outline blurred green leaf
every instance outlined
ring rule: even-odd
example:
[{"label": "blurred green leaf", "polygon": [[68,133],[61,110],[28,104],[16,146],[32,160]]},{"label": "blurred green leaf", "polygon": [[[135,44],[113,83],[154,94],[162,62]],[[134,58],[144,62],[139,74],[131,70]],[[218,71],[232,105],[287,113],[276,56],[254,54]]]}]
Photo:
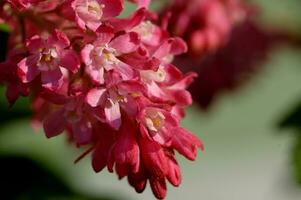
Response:
[{"label": "blurred green leaf", "polygon": [[41,200],[45,199],[62,200],[111,200],[111,198],[106,197],[102,197],[98,198],[89,196],[75,192],[62,180],[51,171],[43,168],[37,163],[27,158],[18,156],[1,156],[0,160],[1,188],[1,199],[14,199],[30,200],[34,199]]},{"label": "blurred green leaf", "polygon": [[296,144],[293,150],[293,164],[295,165],[293,165],[295,169],[296,177],[299,184],[301,185],[301,131],[300,129],[300,133],[297,139]]},{"label": "blurred green leaf", "polygon": [[0,24],[0,31],[5,32],[10,32],[11,31],[9,26],[6,24]]},{"label": "blurred green leaf", "polygon": [[28,118],[31,114],[29,98],[25,97],[20,97],[12,107],[10,107],[6,99],[5,94],[5,89],[4,87],[0,87],[0,113],[1,111],[0,120],[0,125],[9,121],[10,121],[22,118]]},{"label": "blurred green leaf", "polygon": [[301,186],[301,102],[296,106],[295,106],[279,124],[280,128],[296,128],[296,141],[295,145],[292,150],[292,160],[295,173],[295,176],[297,181]]},{"label": "blurred green leaf", "polygon": [[[132,14],[136,9],[136,4],[128,2],[125,2],[124,10],[123,11],[119,17],[123,18],[128,16]],[[152,1],[150,5],[150,10],[155,11],[159,11],[164,5],[168,3],[168,0],[161,0],[159,1]]]},{"label": "blurred green leaf", "polygon": [[[20,97],[17,101],[12,107],[10,107],[5,96],[5,92],[6,88],[4,87],[0,87],[0,113],[1,111],[0,120],[0,124],[9,121],[21,118],[28,117],[31,113],[30,108],[30,104],[28,98]],[[2,29],[0,28],[0,62],[4,62],[5,60],[6,55],[7,45],[9,34],[6,32],[1,31]],[[4,24],[0,24],[0,27],[4,27]]]},{"label": "blurred green leaf", "polygon": [[280,127],[283,128],[291,127],[300,129],[301,131],[301,101],[297,106],[292,109],[281,121],[279,124]]},{"label": "blurred green leaf", "polygon": [[254,3],[254,5],[258,6],[260,10],[260,15],[258,15],[260,21],[267,25],[268,24],[275,28],[276,27],[287,30],[294,34],[300,34],[301,32],[301,11],[300,13],[301,1],[299,0],[284,0],[286,1],[280,0],[251,0],[249,1]]}]

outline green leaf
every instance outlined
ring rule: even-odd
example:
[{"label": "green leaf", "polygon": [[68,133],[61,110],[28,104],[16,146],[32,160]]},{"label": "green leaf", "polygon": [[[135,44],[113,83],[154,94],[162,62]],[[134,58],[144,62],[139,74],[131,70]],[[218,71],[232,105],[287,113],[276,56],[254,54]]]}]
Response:
[{"label": "green leaf", "polygon": [[[300,130],[301,130],[301,102],[299,102],[288,114],[280,121],[279,126],[281,128],[285,128],[289,127],[296,128]],[[300,132],[301,134],[301,131]]]},{"label": "green leaf", "polygon": [[0,168],[1,180],[3,184],[1,190],[1,199],[46,199],[77,200],[112,200],[112,197],[94,197],[74,191],[68,186],[62,178],[58,176],[48,169],[46,169],[36,162],[32,160],[25,157],[16,156],[10,155],[0,156],[0,161],[1,163]]},{"label": "green leaf", "polygon": [[0,87],[0,113],[1,111],[0,120],[0,125],[8,122],[9,121],[10,121],[22,118],[29,118],[32,113],[30,109],[30,105],[29,98],[27,97],[20,97],[12,107],[10,107],[5,96],[5,89],[4,87]]},{"label": "green leaf", "polygon": [[0,31],[5,32],[10,32],[11,31],[10,27],[6,24],[0,24]]},{"label": "green leaf", "polygon": [[300,134],[297,139],[296,144],[293,150],[293,164],[295,171],[296,178],[299,184],[301,185],[301,132],[300,130]]}]

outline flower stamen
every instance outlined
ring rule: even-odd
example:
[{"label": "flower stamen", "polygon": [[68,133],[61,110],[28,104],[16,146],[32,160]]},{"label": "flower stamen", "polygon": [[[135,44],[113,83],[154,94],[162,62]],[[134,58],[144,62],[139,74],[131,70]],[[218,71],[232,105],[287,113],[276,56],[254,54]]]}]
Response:
[{"label": "flower stamen", "polygon": [[165,117],[161,112],[151,113],[153,112],[149,113],[148,112],[146,119],[145,117],[145,122],[148,129],[151,131],[157,132],[158,131],[164,126]]}]

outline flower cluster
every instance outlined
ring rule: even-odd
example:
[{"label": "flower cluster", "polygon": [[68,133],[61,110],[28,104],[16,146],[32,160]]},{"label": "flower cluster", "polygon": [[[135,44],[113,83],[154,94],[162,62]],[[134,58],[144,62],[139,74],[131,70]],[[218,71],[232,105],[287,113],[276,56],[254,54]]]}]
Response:
[{"label": "flower cluster", "polygon": [[162,17],[169,16],[171,21],[168,25],[169,31],[174,35],[182,37],[188,43],[189,49],[189,53],[177,57],[174,62],[182,71],[193,71],[197,73],[198,77],[190,87],[193,98],[200,106],[204,110],[208,109],[221,94],[221,93],[234,91],[241,86],[249,81],[252,77],[263,69],[262,63],[268,59],[268,53],[279,44],[283,42],[292,43],[291,36],[284,30],[279,30],[275,27],[261,27],[256,21],[255,16],[261,13],[260,9],[255,5],[246,2],[242,0],[174,0],[162,10]]},{"label": "flower cluster", "polygon": [[214,54],[204,55],[201,58],[192,60],[184,56],[177,58],[174,62],[184,71],[194,71],[199,75],[190,88],[190,90],[194,99],[202,109],[206,110],[210,108],[221,95],[227,92],[234,92],[242,86],[250,81],[253,77],[264,69],[264,62],[269,58],[268,54],[280,44],[287,41],[284,35],[279,34],[275,32],[268,32],[260,27],[251,20],[248,20],[234,28],[227,43],[224,47],[217,50]]},{"label": "flower cluster", "polygon": [[247,6],[243,4],[241,0],[171,0],[171,4],[164,8],[162,12],[162,16],[169,15],[170,19],[168,26],[169,31],[174,35],[181,37],[188,43],[189,49],[189,54],[193,56],[198,56],[204,54],[202,53],[214,52],[226,43],[233,27],[234,26],[244,20],[249,11],[251,11]]},{"label": "flower cluster", "polygon": [[180,126],[180,122],[184,115],[184,107],[192,103],[191,95],[186,89],[197,74],[191,73],[184,75],[171,63],[174,56],[188,51],[183,39],[170,37],[164,26],[156,23],[157,16],[148,10],[149,0],[134,0],[138,7],[131,16],[124,18],[117,17],[123,10],[125,1],[121,0],[9,0],[2,2],[0,12],[1,20],[10,26],[9,50],[6,61],[0,64],[0,82],[7,86],[7,98],[12,105],[20,95],[24,96],[31,95],[34,113],[33,126],[43,125],[45,133],[49,139],[64,132],[77,147],[87,146],[91,148],[85,154],[92,152],[92,165],[96,173],[107,167],[110,172],[115,171],[119,178],[127,177],[130,184],[139,192],[143,191],[148,180],[155,196],[160,199],[166,196],[166,180],[177,187],[181,181],[180,169],[175,158],[175,150],[190,160],[195,160],[198,148],[203,149],[201,141],[191,133]]}]

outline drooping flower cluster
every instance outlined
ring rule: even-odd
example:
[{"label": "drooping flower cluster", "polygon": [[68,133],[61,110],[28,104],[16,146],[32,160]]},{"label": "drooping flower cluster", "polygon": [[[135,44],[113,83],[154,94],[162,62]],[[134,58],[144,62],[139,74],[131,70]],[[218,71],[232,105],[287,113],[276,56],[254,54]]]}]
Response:
[{"label": "drooping flower cluster", "polygon": [[204,110],[209,109],[216,100],[225,92],[232,92],[238,89],[249,81],[264,68],[263,64],[268,59],[270,51],[282,42],[286,42],[286,38],[282,35],[275,32],[268,32],[260,27],[251,20],[248,20],[234,28],[227,43],[224,47],[219,49],[213,54],[204,55],[200,58],[192,60],[184,56],[176,59],[175,62],[184,71],[194,71],[199,75],[190,88],[193,98]]},{"label": "drooping flower cluster", "polygon": [[292,42],[288,33],[284,30],[278,30],[274,27],[270,29],[267,27],[261,27],[256,21],[255,15],[260,14],[260,9],[254,5],[242,0],[173,0],[162,10],[161,17],[170,16],[170,21],[168,24],[168,29],[173,35],[182,37],[188,44],[189,52],[176,58],[174,62],[182,71],[193,71],[197,73],[198,77],[194,82],[190,88],[194,100],[205,110],[224,92],[234,91],[241,86],[246,83],[263,68],[262,64],[268,57],[269,52],[278,44],[282,42]]},{"label": "drooping flower cluster", "polygon": [[171,0],[171,2],[167,7],[163,9],[162,14],[164,16],[169,15],[170,19],[170,23],[168,25],[168,29],[172,34],[183,38],[188,44],[190,56],[199,56],[205,53],[211,53],[224,46],[227,41],[233,27],[243,21],[250,10],[241,0]]},{"label": "drooping flower cluster", "polygon": [[24,96],[31,95],[34,114],[33,125],[43,124],[46,136],[50,138],[65,132],[73,143],[79,147],[90,146],[87,153],[92,151],[92,165],[96,173],[107,167],[110,172],[115,171],[120,178],[127,177],[130,184],[139,192],[143,191],[148,180],[155,196],[161,199],[166,196],[166,179],[174,186],[179,186],[181,180],[180,169],[175,158],[175,150],[192,161],[196,158],[198,148],[203,149],[201,141],[191,133],[180,126],[180,122],[184,115],[184,107],[193,103],[190,94],[186,89],[191,83],[196,75],[192,72],[184,75],[171,63],[174,56],[187,51],[186,43],[179,38],[171,38],[166,30],[162,26],[155,24],[156,16],[147,9],[149,0],[132,1],[138,4],[136,11],[126,18],[116,18],[123,10],[124,4],[123,0],[15,0],[6,0],[1,6],[1,19],[9,25],[12,31],[9,40],[9,50],[6,61],[0,64],[0,81],[7,86],[7,98],[12,105],[20,95]]}]

